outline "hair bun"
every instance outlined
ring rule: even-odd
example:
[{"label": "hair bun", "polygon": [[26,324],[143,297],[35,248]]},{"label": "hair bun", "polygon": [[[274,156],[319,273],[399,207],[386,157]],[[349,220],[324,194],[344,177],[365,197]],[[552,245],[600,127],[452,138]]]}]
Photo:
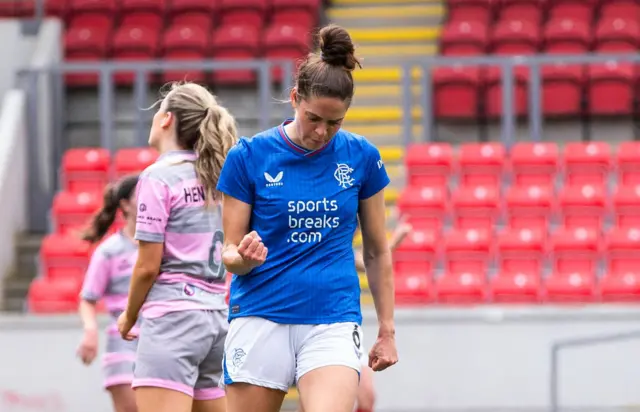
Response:
[{"label": "hair bun", "polygon": [[335,24],[331,24],[322,28],[318,33],[321,55],[321,59],[326,63],[333,66],[340,66],[350,71],[354,70],[356,66],[361,67],[359,60],[355,57],[355,47],[347,30]]}]

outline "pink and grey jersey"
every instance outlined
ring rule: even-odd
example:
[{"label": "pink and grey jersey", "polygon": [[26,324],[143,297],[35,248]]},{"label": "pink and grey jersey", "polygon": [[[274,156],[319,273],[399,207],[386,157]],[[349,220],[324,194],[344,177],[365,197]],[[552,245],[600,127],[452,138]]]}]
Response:
[{"label": "pink and grey jersey", "polygon": [[155,317],[174,311],[198,309],[221,310],[226,308],[224,297],[226,272],[221,260],[223,237],[220,207],[215,205],[205,206],[205,190],[197,179],[194,163],[196,156],[193,151],[173,151],[162,155],[140,175],[137,191],[138,201],[138,210],[135,239],[142,241],[165,244],[159,275],[146,300],[142,310],[145,317]]},{"label": "pink and grey jersey", "polygon": [[96,302],[103,298],[107,309],[115,320],[126,306],[131,276],[137,257],[138,245],[120,231],[106,238],[98,247],[93,254],[85,277],[81,295],[81,299]]}]

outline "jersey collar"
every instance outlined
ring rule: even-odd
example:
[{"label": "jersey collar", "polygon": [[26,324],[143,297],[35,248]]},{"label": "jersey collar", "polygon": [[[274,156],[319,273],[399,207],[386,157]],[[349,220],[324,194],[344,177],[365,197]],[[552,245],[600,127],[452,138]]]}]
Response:
[{"label": "jersey collar", "polygon": [[175,151],[169,151],[162,154],[158,157],[157,161],[165,161],[169,160],[174,161],[192,161],[196,160],[197,156],[195,152],[191,150],[177,150]]},{"label": "jersey collar", "polygon": [[289,124],[295,119],[289,118],[284,121],[283,123],[278,126],[278,132],[281,138],[284,142],[287,147],[292,151],[297,154],[306,157],[311,157],[316,155],[322,152],[331,145],[335,139],[336,135],[328,142],[320,148],[313,150],[306,149],[294,143],[287,135],[285,131],[284,126]]}]

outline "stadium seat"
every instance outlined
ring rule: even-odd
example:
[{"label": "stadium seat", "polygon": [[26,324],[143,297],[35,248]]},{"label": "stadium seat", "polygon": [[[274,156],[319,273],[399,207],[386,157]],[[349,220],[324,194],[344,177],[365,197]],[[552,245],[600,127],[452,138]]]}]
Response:
[{"label": "stadium seat", "polygon": [[565,145],[563,156],[563,163],[565,174],[565,184],[576,186],[587,185],[606,186],[612,162],[611,146],[605,142],[572,142]]},{"label": "stadium seat", "polygon": [[35,8],[34,0],[8,0],[0,3],[0,17],[7,18],[18,18],[33,17]]},{"label": "stadium seat", "polygon": [[445,274],[436,279],[436,291],[439,301],[443,303],[475,303],[485,301],[487,296],[487,283],[486,274],[491,252],[491,239],[489,232],[474,230],[460,230],[449,233],[444,240]]},{"label": "stadium seat", "polygon": [[260,29],[264,26],[268,4],[267,0],[219,0],[219,11],[221,19],[221,23],[225,25],[238,25],[236,24],[248,25]]},{"label": "stadium seat", "polygon": [[298,24],[304,27],[315,27],[318,23],[321,0],[271,0],[272,14],[272,23],[281,24]]},{"label": "stadium seat", "polygon": [[563,224],[568,228],[585,228],[600,231],[607,212],[607,197],[604,188],[600,186],[583,185],[585,186],[572,186],[566,187],[559,193],[559,204]]},{"label": "stadium seat", "polygon": [[565,18],[579,20],[586,22],[590,24],[593,18],[595,6],[597,0],[555,0],[550,2],[549,7],[550,8],[549,15],[550,19],[561,18]]},{"label": "stadium seat", "polygon": [[467,119],[476,118],[479,113],[479,103],[481,79],[479,69],[475,67],[452,66],[437,68],[433,74],[435,109],[435,115],[437,118],[460,119]]},{"label": "stadium seat", "polygon": [[482,54],[486,52],[489,39],[489,33],[486,24],[476,21],[462,21],[452,20],[444,28],[440,42],[440,53],[443,55],[473,55]]},{"label": "stadium seat", "polygon": [[[260,42],[259,38],[260,32],[258,28],[246,25],[229,25],[218,28],[213,35],[212,48],[212,57],[218,60],[222,60],[231,59],[235,60],[242,59],[253,59],[258,56],[260,48]],[[217,70],[212,73],[212,79],[215,84],[250,84],[255,82],[256,78],[256,72],[251,69],[236,69],[232,70]]]},{"label": "stadium seat", "polygon": [[490,46],[491,50],[494,54],[513,55],[525,55],[537,53],[540,47],[541,39],[541,35],[538,23],[532,23],[531,21],[523,19],[524,20],[514,20],[498,21],[494,26],[490,38]]},{"label": "stadium seat", "polygon": [[[172,25],[164,33],[162,39],[162,57],[168,61],[195,60],[201,60],[207,57],[209,46],[207,33],[199,27],[194,27],[183,25]],[[162,73],[163,83],[186,80],[202,83],[206,83],[206,73],[199,71],[176,71],[173,70]]]},{"label": "stadium seat", "polygon": [[590,25],[585,21],[570,19],[552,19],[546,25],[544,31],[544,44],[543,48],[546,53],[557,53],[561,54],[578,53],[585,53],[589,49],[591,42],[591,32]]},{"label": "stadium seat", "polygon": [[449,21],[477,21],[486,24],[489,22],[492,10],[492,0],[448,0],[448,11]]},{"label": "stadium seat", "polygon": [[432,299],[433,286],[431,277],[422,272],[418,272],[414,273],[410,273],[396,274],[395,279],[395,302],[400,305],[421,304],[429,303]]},{"label": "stadium seat", "polygon": [[159,31],[163,26],[165,9],[167,0],[120,0],[120,5],[122,18],[120,25],[125,26],[140,26],[151,27]]},{"label": "stadium seat", "polygon": [[628,141],[626,142],[622,142],[618,147],[616,165],[617,165],[618,179],[618,185],[635,185],[640,184],[640,142],[634,141]]},{"label": "stadium seat", "polygon": [[214,17],[218,7],[218,0],[181,0],[179,1],[169,1],[167,15],[170,25],[188,25],[192,27],[199,27],[208,33],[212,30],[214,22]]},{"label": "stadium seat", "polygon": [[463,229],[473,229],[490,231],[497,222],[500,210],[499,195],[499,189],[493,186],[469,186],[458,188],[452,195],[452,204],[455,227]]},{"label": "stadium seat", "polygon": [[105,29],[113,27],[114,17],[115,19],[117,5],[115,0],[69,0],[68,15],[67,14],[68,27],[76,27],[74,26],[101,28]]},{"label": "stadium seat", "polygon": [[[275,59],[288,59],[295,63],[299,59],[307,54],[309,50],[311,28],[307,28],[297,25],[283,25],[273,24],[266,28],[263,34],[264,44],[264,54],[266,58]],[[272,76],[275,81],[281,80],[282,72],[281,67],[274,67]]]},{"label": "stadium seat", "polygon": [[553,235],[551,245],[554,263],[553,268],[553,274],[547,278],[545,284],[547,300],[554,302],[590,301],[597,295],[596,272],[600,254],[600,239],[598,233],[594,230],[589,230],[582,228],[577,229],[563,229]]},{"label": "stadium seat", "polygon": [[62,161],[62,188],[70,192],[101,191],[110,179],[111,156],[108,150],[101,148],[74,148],[66,151],[63,156]]},{"label": "stadium seat", "polygon": [[45,236],[42,242],[40,250],[40,258],[41,274],[51,280],[71,280],[82,281],[89,263],[89,259],[92,251],[92,246],[87,242],[81,240],[79,236],[56,234],[56,233]]},{"label": "stadium seat", "polygon": [[[48,16],[52,16],[59,17],[64,19],[68,12],[69,4],[68,6],[69,0],[45,0],[45,14]],[[16,1],[22,3],[22,0],[18,0]]]},{"label": "stadium seat", "polygon": [[630,19],[618,18],[612,19],[600,19],[595,32],[594,47],[597,52],[611,52],[615,53],[636,52],[640,45],[640,27],[637,21]]},{"label": "stadium seat", "polygon": [[74,193],[63,191],[57,193],[54,197],[52,209],[53,231],[62,234],[76,234],[75,232],[85,227],[94,213],[99,209],[102,203],[101,193],[93,192],[86,192]]},{"label": "stadium seat", "polygon": [[505,198],[507,218],[508,225],[513,229],[547,230],[554,210],[553,206],[554,194],[551,186],[513,186],[507,192]]},{"label": "stadium seat", "polygon": [[74,280],[52,280],[45,278],[36,278],[31,283],[29,288],[27,302],[30,313],[45,314],[73,313],[78,311],[79,297],[79,293],[81,289],[81,283]]},{"label": "stadium seat", "polygon": [[[95,26],[74,26],[67,29],[64,38],[65,60],[69,62],[78,61],[97,61],[102,60],[107,57],[109,50],[108,48],[111,34],[111,29],[97,25]],[[74,73],[65,75],[65,81],[67,85],[72,87],[95,86],[98,82],[98,73]]]},{"label": "stadium seat", "polygon": [[612,202],[613,210],[615,215],[616,225],[621,228],[640,228],[640,182],[632,185],[623,185],[619,186],[612,197]]},{"label": "stadium seat", "polygon": [[542,67],[542,80],[543,84],[542,93],[542,100],[543,110],[546,115],[550,117],[562,117],[578,115],[582,110],[582,100],[585,83],[585,75],[583,66],[577,65],[566,65],[562,63],[551,64]]},{"label": "stadium seat", "polygon": [[438,232],[442,229],[446,215],[447,207],[447,195],[445,187],[423,187],[409,186],[404,188],[398,200],[397,205],[401,214],[407,216],[410,224],[417,230],[429,230]]},{"label": "stadium seat", "polygon": [[405,156],[405,163],[407,171],[409,186],[428,187],[446,187],[451,172],[454,166],[454,157],[451,145],[447,143],[424,143],[420,144],[413,144],[407,148]]},{"label": "stadium seat", "polygon": [[539,25],[543,17],[546,0],[503,0],[500,2],[499,17],[500,20],[517,20],[521,19],[526,20],[535,25]]},{"label": "stadium seat", "polygon": [[632,112],[634,91],[632,85],[634,78],[633,64],[621,63],[612,61],[602,64],[593,64],[589,68],[588,106],[589,112],[593,115],[607,116],[616,115],[628,115]]},{"label": "stadium seat", "polygon": [[116,178],[120,178],[126,175],[139,173],[155,162],[159,154],[154,149],[148,148],[124,148],[117,151],[114,157],[114,170]]},{"label": "stadium seat", "polygon": [[[113,38],[113,58],[120,60],[147,60],[154,59],[158,54],[160,43],[159,31],[152,26],[134,25],[122,26],[117,29]],[[133,83],[134,79],[134,74],[124,73],[119,73],[115,75],[115,81],[117,85],[129,85]],[[149,74],[148,77],[149,81],[153,75]]]},{"label": "stadium seat", "polygon": [[600,14],[602,19],[624,18],[637,20],[640,16],[640,4],[635,0],[601,0]]},{"label": "stadium seat", "polygon": [[492,297],[494,302],[536,302],[541,298],[539,293],[541,285],[540,275],[544,266],[545,256],[545,247],[544,236],[547,232],[536,226],[535,230],[525,229],[512,229],[501,234],[498,238],[499,272],[491,281]]},{"label": "stadium seat", "polygon": [[514,184],[520,186],[527,186],[531,185],[553,187],[558,169],[559,150],[558,145],[554,143],[526,142],[518,142],[512,147],[510,155],[511,165],[511,170],[513,174]]},{"label": "stadium seat", "polygon": [[[498,67],[489,67],[487,71],[486,78],[485,108],[487,115],[491,118],[496,118],[502,116],[502,70]],[[523,116],[527,114],[528,106],[528,68],[522,66],[514,67],[513,73],[514,79],[514,92],[513,96],[514,102],[514,106],[513,111],[516,116]]]},{"label": "stadium seat", "polygon": [[479,185],[488,186],[499,186],[502,181],[502,175],[506,156],[504,146],[498,143],[466,143],[459,146],[459,165],[460,181],[462,185],[469,186]]},{"label": "stadium seat", "polygon": [[434,232],[427,230],[416,230],[408,235],[393,253],[394,273],[398,276],[402,274],[409,274],[420,273],[431,276],[437,259],[437,240]]},{"label": "stadium seat", "polygon": [[630,301],[637,302],[640,297],[640,227],[631,228],[615,229],[608,234],[606,241],[607,267],[607,271],[600,283],[602,299],[606,301]]}]

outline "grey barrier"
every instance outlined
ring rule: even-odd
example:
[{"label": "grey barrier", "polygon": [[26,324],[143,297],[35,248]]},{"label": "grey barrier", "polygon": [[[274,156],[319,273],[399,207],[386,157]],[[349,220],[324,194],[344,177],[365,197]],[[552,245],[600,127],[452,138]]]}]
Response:
[{"label": "grey barrier", "polygon": [[[115,149],[114,126],[114,99],[115,87],[114,74],[122,72],[136,73],[133,85],[133,96],[136,107],[143,108],[147,104],[146,99],[149,88],[148,75],[175,70],[195,70],[209,72],[221,70],[252,70],[257,72],[258,122],[260,129],[267,129],[270,125],[272,103],[271,88],[273,83],[272,72],[273,68],[280,68],[282,75],[281,88],[287,91],[292,85],[294,62],[288,59],[259,59],[254,60],[232,60],[218,61],[208,60],[186,61],[165,61],[123,62],[119,61],[97,62],[66,62],[43,68],[26,68],[19,71],[17,81],[20,88],[24,89],[27,95],[27,116],[32,120],[28,122],[30,185],[29,213],[30,228],[31,232],[46,232],[48,224],[47,215],[53,195],[58,188],[57,171],[65,148],[62,142],[66,123],[64,76],[68,74],[98,74],[98,97],[100,124],[100,145],[112,151]],[[40,126],[36,120],[41,113],[41,96],[38,88],[39,80],[46,75],[48,82],[51,122],[54,126],[51,170],[43,170],[44,166],[34,159],[40,159],[40,151],[37,138]],[[136,145],[145,146],[148,134],[144,111],[139,110],[135,119],[135,127]],[[37,179],[43,173],[51,179],[51,187],[55,190],[46,190],[39,185]]]},{"label": "grey barrier", "polygon": [[436,134],[434,126],[432,70],[442,67],[500,67],[502,77],[502,104],[503,110],[501,118],[501,140],[508,147],[512,144],[516,128],[516,117],[514,113],[514,69],[518,66],[526,66],[530,68],[528,87],[528,113],[530,138],[535,141],[543,140],[544,133],[544,126],[542,106],[542,87],[541,70],[544,65],[573,64],[593,64],[613,62],[620,63],[640,63],[640,54],[633,54],[608,53],[602,54],[555,55],[548,54],[513,56],[498,56],[488,55],[480,57],[473,57],[463,56],[455,57],[435,56],[409,60],[404,63],[402,72],[403,122],[403,140],[406,145],[412,141],[412,127],[414,123],[411,110],[414,106],[411,89],[414,84],[412,73],[415,68],[421,69],[422,73],[420,80],[421,92],[418,106],[423,108],[421,121],[425,140],[432,139]]}]

